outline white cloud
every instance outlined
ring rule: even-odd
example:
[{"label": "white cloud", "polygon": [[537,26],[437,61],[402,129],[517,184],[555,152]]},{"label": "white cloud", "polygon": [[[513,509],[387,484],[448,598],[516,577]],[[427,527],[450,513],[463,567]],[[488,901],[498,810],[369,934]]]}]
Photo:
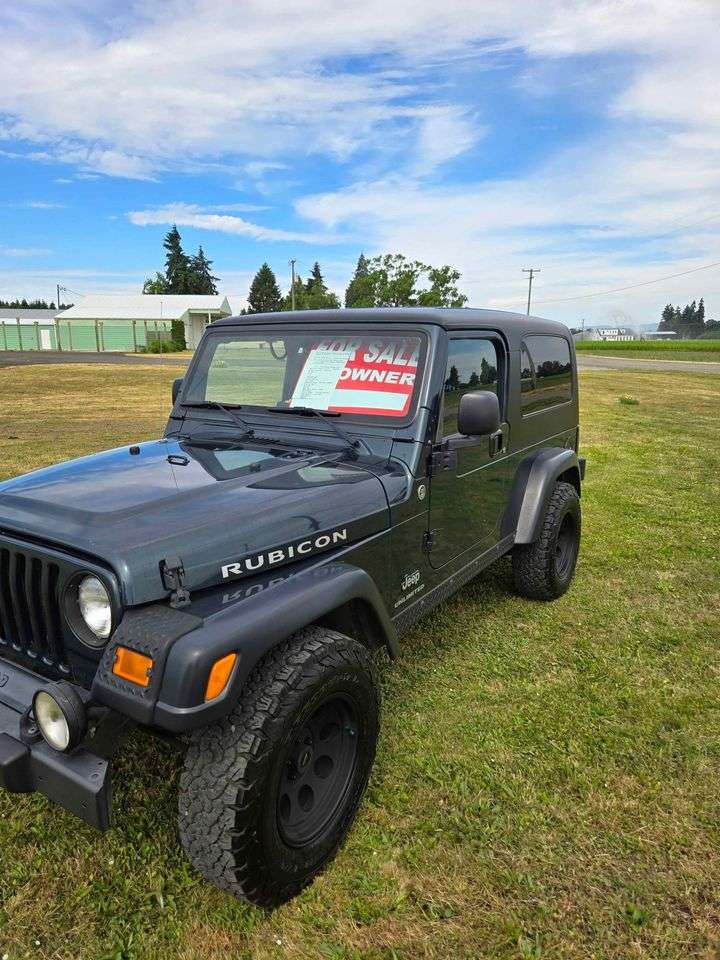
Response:
[{"label": "white cloud", "polygon": [[344,189],[305,197],[296,203],[297,214],[329,230],[364,230],[365,252],[399,251],[432,263],[453,263],[463,272],[463,286],[472,304],[523,309],[526,279],[520,271],[530,265],[543,268],[534,288],[538,310],[573,321],[581,316],[602,316],[610,304],[626,303],[638,312],[637,323],[657,319],[656,303],[706,292],[710,308],[720,315],[720,283],[709,273],[616,296],[563,303],[557,301],[587,293],[642,282],[716,260],[720,233],[720,145],[678,142],[674,135],[649,137],[636,134],[633,144],[598,140],[560,156],[525,178],[448,186],[432,184],[421,178],[391,177],[355,184]]},{"label": "white cloud", "polygon": [[43,257],[51,253],[49,249],[37,247],[20,247],[0,246],[0,256],[12,258],[26,258]]},{"label": "white cloud", "polygon": [[159,207],[128,213],[129,221],[138,226],[175,224],[247,237],[261,241],[290,241],[320,245],[339,242],[340,238],[330,233],[307,233],[277,229],[260,225],[237,216],[215,213],[198,206],[184,203],[172,203]]},{"label": "white cloud", "polygon": [[21,204],[20,205],[30,209],[44,210],[61,209],[65,205],[57,202],[41,200],[32,200]]},{"label": "white cloud", "polygon": [[274,161],[252,161],[244,165],[245,172],[253,178],[257,178],[261,177],[268,172],[288,169],[288,164]]}]

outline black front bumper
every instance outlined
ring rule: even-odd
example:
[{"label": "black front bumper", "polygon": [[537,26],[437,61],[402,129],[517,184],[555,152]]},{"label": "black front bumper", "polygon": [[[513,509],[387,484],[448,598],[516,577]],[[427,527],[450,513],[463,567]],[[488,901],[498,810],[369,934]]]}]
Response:
[{"label": "black front bumper", "polygon": [[22,720],[32,703],[33,695],[37,690],[51,686],[50,682],[16,665],[0,660],[0,785],[11,792],[26,793],[37,791],[100,830],[107,830],[110,824],[110,770],[108,761],[98,756],[81,746],[69,754],[60,753],[48,746],[42,738],[27,736]]}]

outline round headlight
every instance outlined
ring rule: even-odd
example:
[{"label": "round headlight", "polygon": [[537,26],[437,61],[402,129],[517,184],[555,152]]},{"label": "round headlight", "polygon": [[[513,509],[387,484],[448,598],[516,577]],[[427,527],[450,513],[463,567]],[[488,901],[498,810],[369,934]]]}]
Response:
[{"label": "round headlight", "polygon": [[89,574],[81,580],[78,586],[77,601],[79,611],[84,622],[90,631],[98,641],[103,642],[109,637],[112,627],[112,608],[111,599],[107,589],[99,578]]},{"label": "round headlight", "polygon": [[85,709],[76,691],[67,683],[59,682],[37,692],[33,699],[33,711],[37,725],[43,737],[50,747],[61,752],[66,752],[77,746],[83,739],[86,729]]}]

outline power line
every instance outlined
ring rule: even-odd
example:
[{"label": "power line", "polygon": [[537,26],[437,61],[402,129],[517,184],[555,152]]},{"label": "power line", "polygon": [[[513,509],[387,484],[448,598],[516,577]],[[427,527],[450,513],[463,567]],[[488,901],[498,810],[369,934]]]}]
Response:
[{"label": "power line", "polygon": [[680,220],[672,221],[668,226],[672,228],[661,233],[651,233],[646,235],[648,239],[662,239],[665,237],[673,235],[686,229],[699,226],[709,221],[716,219],[720,216],[720,211],[698,220],[683,223],[679,222],[685,218],[680,218]]},{"label": "power line", "polygon": [[555,303],[575,301],[613,294],[650,285],[672,279],[684,276],[715,267],[720,267],[720,261],[714,262],[684,271],[646,281],[608,290],[598,291],[592,293],[563,298],[544,299],[535,303]]}]

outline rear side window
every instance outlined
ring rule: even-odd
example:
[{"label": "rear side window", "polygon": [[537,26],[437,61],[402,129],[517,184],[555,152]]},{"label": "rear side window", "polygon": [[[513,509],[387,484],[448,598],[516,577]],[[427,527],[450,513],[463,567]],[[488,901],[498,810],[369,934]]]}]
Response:
[{"label": "rear side window", "polygon": [[442,436],[448,436],[457,433],[457,419],[460,400],[464,393],[471,391],[486,390],[497,392],[499,363],[495,343],[489,339],[453,339],[449,342],[443,401],[443,423]]},{"label": "rear side window", "polygon": [[567,402],[572,399],[572,368],[569,344],[564,338],[544,335],[526,337],[521,349],[521,404],[522,414],[526,415]]}]

